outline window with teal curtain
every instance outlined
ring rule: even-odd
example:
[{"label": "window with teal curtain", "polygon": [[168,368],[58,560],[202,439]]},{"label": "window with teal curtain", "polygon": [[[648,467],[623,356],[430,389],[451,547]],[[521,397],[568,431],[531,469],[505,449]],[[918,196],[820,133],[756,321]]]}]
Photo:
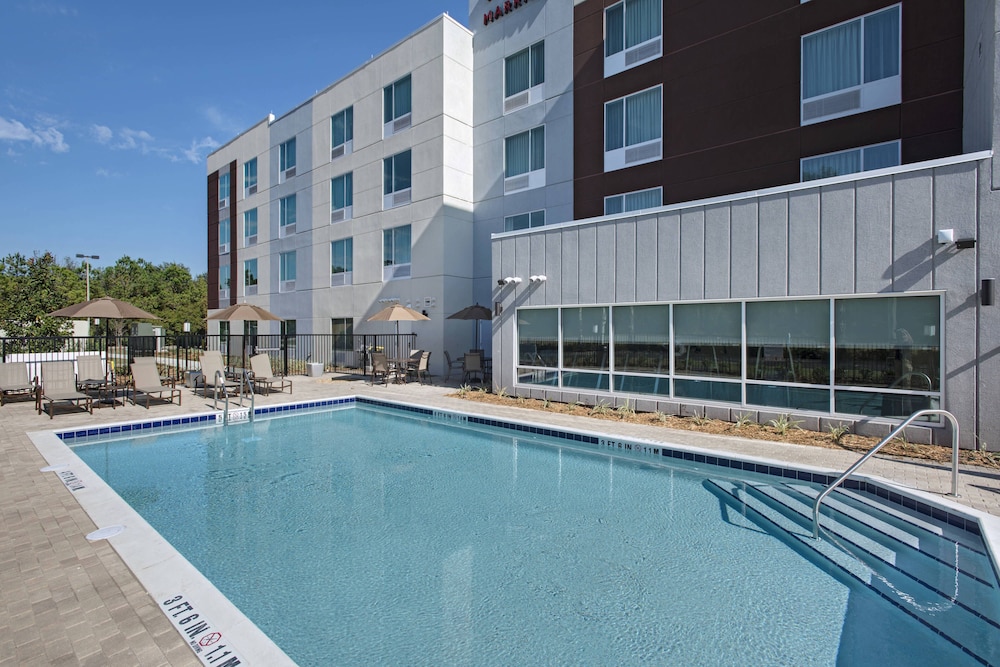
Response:
[{"label": "window with teal curtain", "polygon": [[861,171],[861,154],[859,150],[853,150],[802,160],[802,172],[801,181],[806,181],[854,173]]},{"label": "window with teal curtain", "polygon": [[292,195],[279,200],[279,220],[282,227],[294,224],[296,223],[296,195]]},{"label": "window with teal curtain", "polygon": [[407,189],[411,187],[411,151],[407,150],[384,160],[384,194],[389,194]]},{"label": "window with teal curtain", "polygon": [[332,206],[331,210],[336,211],[353,205],[353,173],[349,172],[331,180],[331,196]]},{"label": "window with teal curtain", "polygon": [[871,82],[898,75],[899,71],[900,27],[900,7],[896,6],[864,18],[864,82]]},{"label": "window with teal curtain", "polygon": [[531,87],[539,85],[545,81],[544,42],[540,42],[530,46],[531,62]]},{"label": "window with teal curtain", "polygon": [[860,84],[860,46],[861,20],[857,20],[804,37],[802,41],[802,82],[803,98],[807,99]]},{"label": "window with teal curtain", "polygon": [[662,133],[661,110],[661,87],[634,94],[625,98],[625,145],[629,146],[660,138]]},{"label": "window with teal curtain", "polygon": [[331,273],[334,274],[353,271],[353,238],[348,238],[332,242],[331,247]]},{"label": "window with teal curtain", "polygon": [[655,38],[662,34],[661,0],[626,0],[605,10],[605,56],[607,57]]},{"label": "window with teal curtain", "polygon": [[609,215],[658,207],[662,205],[662,188],[653,188],[620,195],[605,197],[605,215]]},{"label": "window with teal curtain", "polygon": [[332,126],[332,142],[331,147],[336,147],[353,140],[353,107],[349,107],[332,116],[331,122]]},{"label": "window with teal curtain", "polygon": [[605,53],[606,57],[624,50],[624,27],[625,23],[624,14],[624,2],[605,9]]},{"label": "window with teal curtain", "polygon": [[504,231],[514,231],[541,226],[545,224],[545,210],[536,211],[505,217],[504,226]]},{"label": "window with teal curtain", "polygon": [[509,57],[505,61],[505,97],[509,97],[530,88],[530,49],[525,49]]},{"label": "window with teal curtain", "polygon": [[408,75],[384,88],[384,122],[388,122],[405,115],[411,112],[411,76]]},{"label": "window with teal curtain", "polygon": [[864,148],[862,152],[863,164],[863,170],[867,171],[900,165],[900,142],[895,141]]},{"label": "window with teal curtain", "polygon": [[296,142],[295,138],[293,138],[281,144],[279,151],[279,168],[282,172],[296,166]]},{"label": "window with teal curtain", "polygon": [[605,106],[605,151],[610,151],[619,149],[624,146],[624,98],[607,103]]},{"label": "window with teal curtain", "polygon": [[540,126],[529,131],[505,138],[505,177],[510,177],[545,168],[545,160],[544,126]]}]

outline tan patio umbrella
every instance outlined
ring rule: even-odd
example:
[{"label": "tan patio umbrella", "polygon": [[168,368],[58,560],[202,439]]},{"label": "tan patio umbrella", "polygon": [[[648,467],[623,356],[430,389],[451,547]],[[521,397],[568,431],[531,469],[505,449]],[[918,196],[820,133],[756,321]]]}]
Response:
[{"label": "tan patio umbrella", "polygon": [[[206,319],[232,322],[233,321],[282,321],[282,318],[257,305],[249,304],[244,302],[232,305],[210,316]],[[242,367],[246,369],[246,340],[242,346]]]},{"label": "tan patio umbrella", "polygon": [[447,319],[464,320],[475,320],[475,347],[472,349],[480,349],[479,340],[479,320],[492,320],[492,312],[487,308],[476,303],[476,304],[466,307],[455,313],[447,317]]},{"label": "tan patio umbrella", "polygon": [[396,333],[399,334],[399,321],[430,321],[429,317],[416,310],[398,304],[394,304],[385,308],[366,320],[369,321],[392,321],[396,322]]}]

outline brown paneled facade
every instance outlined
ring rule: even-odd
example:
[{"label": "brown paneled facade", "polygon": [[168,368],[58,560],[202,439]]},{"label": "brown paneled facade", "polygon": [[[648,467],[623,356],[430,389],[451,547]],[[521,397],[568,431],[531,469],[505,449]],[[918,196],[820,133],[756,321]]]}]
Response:
[{"label": "brown paneled facade", "polygon": [[[224,308],[235,303],[237,275],[234,267],[238,266],[237,231],[237,200],[235,196],[237,180],[237,164],[235,160],[228,165],[230,188],[230,206],[219,211],[219,173],[215,172],[209,175],[207,181],[208,194],[207,198],[208,206],[207,215],[208,227],[207,290],[208,310]],[[219,251],[219,225],[224,219],[228,219],[230,231],[230,250],[229,255],[231,287],[228,300],[220,300],[219,268],[222,263]],[[222,218],[223,214],[229,218]]]},{"label": "brown paneled facade", "polygon": [[[798,182],[800,158],[900,139],[903,164],[962,154],[962,117],[963,3],[934,0],[762,0],[662,1],[663,56],[606,78],[604,74],[604,10],[618,0],[585,0],[574,8],[574,219],[604,215],[604,196],[661,186],[664,205]],[[802,35],[896,4],[902,5],[901,104],[805,126],[800,126],[800,59]],[[663,85],[663,159],[609,172],[604,171],[604,103],[658,85]]]}]

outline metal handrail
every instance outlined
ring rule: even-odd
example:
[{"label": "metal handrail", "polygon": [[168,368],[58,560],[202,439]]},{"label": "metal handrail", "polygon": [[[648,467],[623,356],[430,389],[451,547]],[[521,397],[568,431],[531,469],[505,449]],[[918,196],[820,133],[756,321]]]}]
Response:
[{"label": "metal handrail", "polygon": [[917,418],[928,415],[941,415],[947,417],[951,423],[952,429],[953,450],[952,455],[952,491],[949,495],[953,497],[960,497],[958,493],[959,428],[958,422],[955,416],[946,410],[934,409],[926,409],[915,412],[842,474],[838,478],[819,494],[814,503],[813,512],[813,538],[819,538],[819,520],[820,506],[824,498],[828,495],[848,477],[885,445],[891,441]]},{"label": "metal handrail", "polygon": [[[218,395],[218,391],[220,380],[220,375],[224,384],[225,379],[224,376],[220,370],[216,370],[214,381],[214,388],[213,409],[217,409]],[[228,425],[229,403],[229,398],[228,391],[224,390],[223,392],[224,396],[224,408],[223,421],[224,425]]]},{"label": "metal handrail", "polygon": [[[246,381],[246,386],[248,387],[251,397],[251,403],[249,415],[249,421],[253,422],[254,418],[255,404],[255,394],[252,381],[250,377],[250,370],[244,369],[241,383],[244,378]],[[243,388],[241,385],[241,407],[242,405],[242,392]]]}]

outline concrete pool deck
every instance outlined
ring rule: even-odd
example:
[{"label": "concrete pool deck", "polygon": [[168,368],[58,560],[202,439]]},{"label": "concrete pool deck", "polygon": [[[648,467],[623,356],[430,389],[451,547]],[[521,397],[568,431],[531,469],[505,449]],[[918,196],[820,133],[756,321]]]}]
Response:
[{"label": "concrete pool deck", "polygon": [[[39,472],[47,464],[27,433],[211,411],[213,402],[184,389],[182,405],[126,406],[95,408],[93,416],[63,407],[54,419],[36,413],[32,400],[15,398],[0,408],[0,613],[0,667],[32,665],[198,665],[202,663],[107,540],[89,542],[84,536],[98,528],[57,475]],[[256,397],[257,406],[351,395],[371,396],[515,420],[543,422],[549,426],[609,433],[621,437],[655,441],[840,471],[858,459],[856,453],[711,435],[532,411],[527,409],[468,402],[446,395],[454,392],[457,384],[371,386],[358,380],[340,379],[327,375],[321,378],[294,377],[294,394],[280,393]],[[897,485],[937,495],[951,491],[950,466],[923,461],[905,461],[875,457],[861,470],[865,475],[887,479]],[[959,481],[960,499],[946,499],[1000,518],[1000,471],[962,465]]]}]

